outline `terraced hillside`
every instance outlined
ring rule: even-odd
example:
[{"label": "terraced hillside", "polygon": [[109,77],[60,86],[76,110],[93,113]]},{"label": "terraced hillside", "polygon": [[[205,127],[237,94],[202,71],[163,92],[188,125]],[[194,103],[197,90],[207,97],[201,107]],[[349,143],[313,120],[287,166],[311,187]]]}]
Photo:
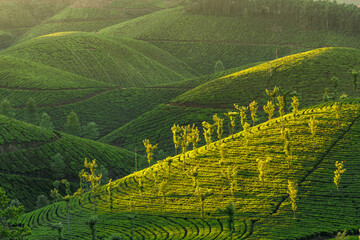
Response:
[{"label": "terraced hillside", "polygon": [[[118,232],[137,239],[228,239],[229,233],[226,217],[216,209],[225,207],[229,202],[234,202],[236,210],[234,238],[239,239],[308,239],[329,237],[342,230],[358,231],[359,177],[357,173],[359,164],[358,140],[360,132],[360,99],[343,101],[338,124],[334,103],[328,103],[301,110],[296,117],[292,114],[265,122],[249,129],[249,133],[241,132],[186,153],[184,158],[179,155],[163,161],[143,170],[116,181],[114,187],[113,213],[110,212],[110,201],[106,191],[107,186],[103,187],[101,197],[98,201],[98,218],[97,227],[98,237],[106,237],[113,233]],[[33,235],[27,239],[39,239],[54,238],[57,233],[48,227],[48,222],[61,222],[66,225],[66,205],[63,201],[24,215],[19,222],[27,224],[33,229]],[[65,233],[70,239],[91,239],[90,229],[83,223],[92,215],[93,199],[88,192],[80,205],[79,198],[71,201],[70,222],[70,231]],[[294,182],[298,187],[296,202],[296,219],[294,219],[290,200],[288,196],[288,181]],[[338,192],[333,180],[336,161],[344,161],[346,172],[342,174]],[[280,134],[282,126],[289,131],[291,155],[290,168],[284,150],[284,137]],[[267,157],[271,159],[264,171],[264,181],[260,182],[257,159],[266,161]],[[308,123],[311,116],[316,118],[316,133],[313,139]],[[135,215],[133,222],[127,217],[129,213]],[[223,154],[220,147],[223,143]],[[203,205],[204,213],[200,212]]]},{"label": "terraced hillside", "polygon": [[271,19],[257,18],[229,17],[194,15],[185,14],[182,7],[164,10],[131,20],[104,29],[99,32],[108,35],[128,37],[147,41],[169,52],[204,74],[212,72],[216,61],[221,60],[226,68],[232,68],[252,62],[274,60],[276,56],[281,57],[317,48],[329,46],[338,47],[349,47],[360,48],[360,36],[350,36],[329,31],[316,31],[308,30],[302,26],[295,26],[288,23]]},{"label": "terraced hillside", "polygon": [[[98,159],[99,163],[109,170],[110,177],[117,178],[127,175],[131,172],[131,168],[130,164],[133,160],[134,154],[128,151],[96,142],[79,138],[58,132],[52,132],[27,123],[8,118],[0,115],[0,171],[1,187],[6,190],[11,198],[16,198],[22,202],[28,209],[33,209],[36,204],[36,197],[41,194],[49,195],[54,180],[65,178],[72,182],[78,182],[78,173],[83,167],[84,158],[94,158]],[[53,165],[54,160],[53,157],[57,154],[62,154],[62,162]]]},{"label": "terraced hillside", "polygon": [[[259,103],[259,123],[267,118],[262,108],[268,99],[264,89],[272,90],[275,86],[279,86],[285,91],[296,91],[300,96],[300,102],[302,107],[322,102],[324,89],[329,87],[329,93],[333,93],[334,89],[331,80],[333,76],[339,77],[338,88],[339,96],[344,92],[350,96],[358,96],[353,86],[353,81],[351,72],[353,68],[360,68],[360,51],[355,49],[339,48],[324,48],[282,58],[269,62],[207,82],[177,97],[167,104],[162,105],[104,137],[101,141],[118,146],[143,149],[142,140],[148,138],[153,142],[159,142],[159,148],[169,153],[174,153],[173,147],[169,139],[173,139],[170,128],[174,123],[183,125],[194,123],[201,129],[201,121],[212,122],[212,112],[224,112],[224,108],[234,111],[234,103],[244,106],[255,100]],[[227,130],[229,119],[221,114],[225,120],[224,125]],[[290,106],[291,99],[287,98],[287,107]],[[240,130],[238,119],[236,129]]]},{"label": "terraced hillside", "polygon": [[192,69],[169,54],[155,47],[149,47],[149,45],[138,41],[124,40],[117,38],[108,38],[92,33],[65,32],[43,36],[11,47],[3,52],[3,54],[20,58],[40,63],[80,75],[89,78],[104,82],[117,84],[122,87],[147,86],[178,81],[193,76]]},{"label": "terraced hillside", "polygon": [[16,40],[19,41],[18,42],[31,39],[42,35],[67,31],[75,31],[96,32],[103,28],[117,24],[124,21],[148,14],[166,8],[176,6],[179,2],[179,0],[154,0],[150,1],[144,0],[136,0],[132,1],[124,0],[89,0],[83,1],[79,0],[75,0],[72,4],[57,14],[32,28]]}]

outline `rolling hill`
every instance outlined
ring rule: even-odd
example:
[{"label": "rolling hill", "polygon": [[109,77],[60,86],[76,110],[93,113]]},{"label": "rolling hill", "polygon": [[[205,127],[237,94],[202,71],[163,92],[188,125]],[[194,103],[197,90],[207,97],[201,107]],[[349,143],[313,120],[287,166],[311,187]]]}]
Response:
[{"label": "rolling hill", "polygon": [[149,86],[156,84],[179,81],[187,77],[193,76],[189,67],[169,54],[155,47],[147,48],[146,44],[138,41],[124,40],[116,38],[108,38],[92,33],[65,32],[61,33],[46,35],[11,47],[2,52],[2,54],[16,57],[40,63],[100,81],[115,84],[122,87]]},{"label": "rolling hill", "polygon": [[[117,178],[131,173],[132,166],[130,164],[135,155],[128,151],[93,141],[80,138],[58,132],[52,132],[30,124],[16,120],[0,115],[0,168],[1,187],[6,190],[11,198],[16,198],[25,205],[27,209],[34,209],[37,196],[41,194],[49,195],[54,180],[60,180],[65,177],[72,182],[78,182],[78,172],[82,169],[85,158],[96,158],[100,164],[109,170],[110,177]],[[63,158],[63,163],[53,166],[53,157],[57,154],[61,154]]]},{"label": "rolling hill", "polygon": [[[344,92],[350,96],[357,96],[353,86],[353,81],[351,72],[353,68],[360,68],[360,51],[356,49],[338,48],[323,48],[282,58],[234,73],[205,83],[188,91],[168,102],[132,121],[101,139],[103,142],[131,149],[143,149],[142,140],[148,138],[153,142],[159,143],[159,148],[170,154],[174,152],[171,141],[172,135],[170,128],[174,123],[183,125],[195,123],[200,129],[202,121],[212,122],[212,114],[227,110],[234,111],[234,103],[244,106],[255,100],[258,102],[259,107],[258,122],[267,120],[262,108],[268,99],[264,89],[272,90],[275,86],[279,86],[285,91],[296,91],[300,97],[300,103],[302,107],[311,105],[321,102],[325,88],[329,88],[329,93],[333,93],[334,89],[331,80],[333,76],[339,77],[338,88],[339,96]],[[229,120],[221,114],[225,120],[224,125],[226,130]],[[287,107],[289,107],[291,99],[287,99]],[[235,128],[239,128],[239,120]],[[272,70],[270,76],[270,65]]]},{"label": "rolling hill", "polygon": [[153,1],[139,0],[130,1],[124,0],[88,0],[84,1],[80,0],[73,0],[71,4],[58,13],[30,29],[16,40],[19,42],[31,39],[42,35],[67,31],[75,31],[96,32],[104,28],[141,16],[166,8],[176,6],[179,2],[179,0],[151,0]]},{"label": "rolling hill", "polygon": [[[339,231],[348,230],[352,233],[358,232],[359,177],[357,173],[359,164],[358,141],[360,126],[360,108],[359,99],[342,101],[339,126],[333,102],[301,110],[296,118],[293,114],[265,122],[250,129],[248,134],[241,132],[186,153],[185,164],[179,155],[155,164],[151,167],[118,180],[113,184],[114,213],[110,213],[110,201],[105,185],[101,191],[101,197],[98,202],[97,236],[103,238],[117,232],[124,234],[128,239],[133,237],[143,239],[229,239],[229,232],[226,217],[218,212],[218,207],[223,208],[230,202],[234,202],[236,210],[234,238],[239,239],[307,239],[331,237]],[[55,237],[57,233],[48,226],[48,222],[61,222],[66,225],[66,203],[53,204],[25,215],[21,218],[20,223],[29,225],[33,230],[33,235],[27,239],[43,239]],[[91,239],[90,228],[83,223],[92,215],[93,202],[90,193],[86,193],[81,203],[78,198],[71,201],[70,222],[70,231],[64,233],[69,239]],[[284,152],[284,139],[280,132],[281,126],[289,130],[292,155],[289,168],[287,159]],[[294,219],[290,199],[288,195],[288,181],[294,182],[298,187],[296,202],[296,219]],[[338,192],[333,180],[336,161],[344,161],[346,172],[342,174]],[[259,181],[259,175],[257,159],[264,160],[268,158],[272,159],[265,169],[264,182]],[[316,117],[317,127],[315,138],[312,138],[308,124],[310,117]],[[221,155],[220,144],[223,144],[224,151]],[[248,135],[248,141],[243,140]]]},{"label": "rolling hill", "polygon": [[149,42],[161,48],[187,63],[202,74],[208,74],[212,72],[216,61],[221,60],[226,68],[232,68],[252,62],[267,61],[292,54],[323,47],[347,47],[360,48],[359,36],[351,36],[330,31],[320,30],[316,31],[307,29],[302,26],[293,25],[283,21],[258,17],[228,17],[185,14],[183,6],[172,9],[167,9],[150,14],[103,29],[99,33],[108,35],[129,37]]}]

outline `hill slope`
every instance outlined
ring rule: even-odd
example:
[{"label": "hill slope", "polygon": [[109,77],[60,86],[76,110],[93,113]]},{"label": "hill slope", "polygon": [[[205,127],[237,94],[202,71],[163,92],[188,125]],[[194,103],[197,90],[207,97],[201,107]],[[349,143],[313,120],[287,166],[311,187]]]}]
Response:
[{"label": "hill slope", "polygon": [[191,69],[185,64],[168,54],[155,47],[148,49],[146,43],[137,42],[129,40],[124,40],[116,38],[107,38],[95,34],[85,33],[67,32],[48,35],[43,36],[11,47],[2,53],[8,55],[41,63],[80,75],[86,77],[109,83],[113,83],[123,87],[140,86],[146,86],[177,81],[192,76]]},{"label": "hill slope", "polygon": [[223,17],[185,14],[183,7],[164,10],[128,21],[103,29],[100,33],[109,35],[124,36],[147,41],[169,52],[190,65],[203,74],[212,72],[216,61],[221,60],[226,68],[231,68],[252,62],[265,61],[288,55],[326,46],[341,47],[351,47],[360,48],[360,41],[358,36],[350,36],[329,31],[316,31],[308,30],[302,26],[297,26],[281,21],[271,19],[251,17]]},{"label": "hill slope", "polygon": [[[360,126],[360,105],[358,100],[343,101],[339,129],[336,117],[336,113],[332,103],[306,109],[300,112],[296,119],[292,114],[284,116],[284,121],[275,119],[251,128],[247,147],[243,132],[237,133],[230,137],[223,139],[224,149],[224,158],[220,164],[220,145],[219,141],[186,153],[185,165],[181,156],[173,156],[170,171],[166,160],[149,168],[116,181],[114,192],[114,213],[110,214],[109,206],[110,202],[104,186],[99,206],[98,236],[105,237],[115,232],[123,233],[130,239],[132,224],[125,216],[129,213],[136,213],[133,228],[135,237],[149,239],[192,239],[196,238],[213,239],[228,239],[229,233],[225,217],[216,210],[234,200],[237,213],[235,220],[235,239],[302,239],[329,236],[341,230],[357,231],[359,181],[358,168],[359,164],[358,141]],[[66,203],[58,203],[22,216],[21,223],[30,225],[33,229],[33,235],[29,239],[54,237],[56,233],[46,226],[49,221],[66,223]],[[91,215],[93,202],[88,200],[89,194],[85,194],[83,202],[79,206],[79,199],[72,200],[72,205],[69,238],[76,239],[90,239],[88,227],[82,223]],[[280,133],[281,124],[290,130],[292,156],[290,170],[284,152],[284,140]],[[287,191],[288,179],[298,185],[296,218],[294,220]],[[342,175],[338,193],[333,182],[335,162],[344,160],[347,171]],[[264,183],[260,182],[256,159],[266,160],[269,156],[271,160],[265,170]],[[311,137],[308,125],[309,118],[315,116],[317,121],[317,130],[315,140]],[[194,185],[201,188],[200,192],[212,191],[209,196],[204,198],[203,205],[194,191]],[[233,171],[237,169],[230,179],[223,177],[221,172]],[[204,221],[199,216],[202,205],[205,213]],[[190,173],[195,166],[198,170],[196,176]],[[230,187],[233,186],[234,196]]]},{"label": "hill slope", "polygon": [[[6,190],[11,198],[16,198],[22,202],[28,209],[33,209],[36,203],[36,199],[38,195],[43,194],[48,195],[53,187],[52,181],[66,177],[70,182],[78,182],[78,172],[82,169],[84,158],[94,158],[98,159],[99,163],[109,170],[110,177],[119,177],[124,176],[130,173],[131,166],[129,165],[133,158],[133,153],[115,147],[57,132],[51,132],[30,124],[5,117],[0,115],[0,169],[1,187]],[[63,158],[63,164],[52,166],[52,157],[59,153]]]},{"label": "hill slope", "polygon": [[[234,103],[244,106],[255,100],[258,102],[259,109],[258,118],[260,122],[267,119],[262,107],[266,104],[267,96],[264,89],[272,90],[276,86],[280,86],[285,91],[296,91],[300,96],[300,103],[302,107],[322,102],[324,88],[328,88],[331,94],[334,90],[330,79],[336,75],[339,79],[338,88],[339,96],[344,92],[350,96],[357,96],[357,92],[353,91],[353,82],[351,71],[354,67],[360,67],[360,51],[355,49],[337,48],[325,48],[286,57],[266,63],[207,82],[177,97],[166,105],[162,105],[140,117],[101,139],[104,142],[124,147],[143,149],[142,140],[148,138],[153,142],[159,142],[159,148],[169,153],[173,153],[173,147],[171,142],[172,136],[170,128],[174,123],[184,125],[194,123],[201,129],[201,121],[212,122],[212,112],[223,112],[225,108],[234,111]],[[224,125],[227,130],[228,117],[222,116],[225,120]],[[291,99],[287,98],[287,109],[290,105]],[[239,120],[234,128],[239,129]],[[272,69],[271,77],[269,73],[270,65]]]}]

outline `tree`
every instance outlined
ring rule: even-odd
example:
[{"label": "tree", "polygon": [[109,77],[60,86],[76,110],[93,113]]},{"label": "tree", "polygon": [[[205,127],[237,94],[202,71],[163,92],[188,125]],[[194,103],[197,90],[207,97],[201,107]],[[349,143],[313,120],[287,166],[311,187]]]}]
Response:
[{"label": "tree", "polygon": [[75,197],[79,197],[79,202],[80,206],[82,205],[82,201],[83,197],[82,194],[84,193],[84,189],[80,187],[81,188],[76,189],[78,190],[72,195]]},{"label": "tree", "polygon": [[195,189],[198,184],[197,179],[198,181],[199,171],[199,167],[197,166],[195,166],[191,168],[188,171],[188,175],[192,177],[193,179],[193,186]]},{"label": "tree", "polygon": [[214,72],[216,73],[221,72],[225,70],[225,68],[222,62],[223,61],[218,60],[220,61],[218,61],[215,63]]},{"label": "tree", "polygon": [[218,139],[220,140],[222,139],[223,129],[223,123],[224,119],[219,118],[216,113],[214,116],[213,114],[213,119],[217,127],[217,131]]},{"label": "tree", "polygon": [[62,229],[63,231],[63,226],[61,222],[57,222],[59,223],[51,223],[49,224],[51,229],[54,230],[56,230],[58,234],[58,240],[62,240],[63,238]]},{"label": "tree", "polygon": [[149,167],[151,166],[151,162],[153,159],[154,150],[157,148],[158,144],[154,145],[150,144],[150,143],[149,139],[145,139],[144,141],[143,139],[143,143],[146,149],[147,157],[149,165]]},{"label": "tree", "polygon": [[15,201],[10,202],[6,195],[5,191],[0,188],[0,239],[5,240],[18,240],[23,239],[23,237],[31,235],[31,229],[27,226],[22,227],[17,225],[18,218],[24,213],[24,207],[21,205],[15,204]]},{"label": "tree", "polygon": [[259,179],[262,184],[263,188],[264,186],[264,180],[266,172],[266,169],[268,165],[271,160],[271,158],[269,157],[267,157],[266,160],[262,160],[258,158],[256,161],[257,161],[258,165],[259,175]]},{"label": "tree", "polygon": [[8,117],[12,117],[12,119],[15,115],[15,114],[11,106],[11,104],[8,100],[4,99],[0,104],[0,114]]},{"label": "tree", "polygon": [[357,89],[357,79],[360,73],[360,72],[355,69],[353,69],[352,72],[353,77],[354,81],[353,79],[354,87],[355,92]]},{"label": "tree", "polygon": [[95,173],[96,169],[98,166],[95,159],[91,162],[88,162],[86,158],[85,159],[84,166],[89,169],[90,173],[86,172],[82,173],[84,174],[82,175],[85,180],[91,184],[91,192],[94,199],[94,212],[95,214],[97,210],[96,205],[97,198],[99,197],[99,192],[102,175],[96,175]]},{"label": "tree", "polygon": [[177,155],[177,150],[180,146],[180,138],[179,140],[180,136],[181,128],[179,125],[175,125],[175,123],[171,129],[173,134],[173,140],[175,147],[175,155]]},{"label": "tree", "polygon": [[78,136],[79,136],[81,131],[81,127],[77,114],[73,111],[72,111],[68,114],[67,119],[65,126],[66,130],[67,131],[71,134]]},{"label": "tree", "polygon": [[229,125],[230,135],[233,135],[234,129],[236,125],[235,120],[236,120],[236,116],[239,114],[236,112],[227,112],[229,113],[224,113],[225,116],[229,117],[230,121]]},{"label": "tree", "polygon": [[279,108],[279,114],[281,118],[284,116],[285,112],[285,108],[284,97],[280,95],[278,96],[277,97],[277,101],[278,99],[277,105]]},{"label": "tree", "polygon": [[125,216],[129,221],[130,219],[130,226],[131,226],[130,230],[131,236],[130,234],[131,238],[131,239],[135,239],[134,236],[134,221],[138,216],[135,214],[126,214]]},{"label": "tree", "polygon": [[219,162],[220,167],[221,169],[224,165],[224,163],[226,152],[226,148],[225,150],[226,144],[222,142],[220,144],[220,149],[219,147],[220,153],[221,158]]},{"label": "tree", "polygon": [[228,215],[227,216],[227,221],[229,232],[229,236],[231,240],[232,238],[233,232],[235,232],[235,228],[234,223],[236,211],[233,203],[231,202],[229,202],[225,209],[218,208],[218,211],[222,214]]},{"label": "tree", "polygon": [[39,126],[43,129],[47,131],[53,131],[54,129],[53,122],[52,124],[50,116],[47,113],[43,112],[41,116],[41,120]]},{"label": "tree", "polygon": [[251,114],[251,117],[253,122],[253,126],[255,126],[256,118],[257,111],[258,109],[258,105],[256,101],[252,101],[254,102],[251,102],[249,106]]},{"label": "tree", "polygon": [[199,141],[200,141],[199,135],[200,133],[197,127],[196,128],[194,123],[191,129],[190,128],[190,133],[189,140],[192,144],[193,146],[193,150],[195,150]]},{"label": "tree", "polygon": [[334,182],[337,188],[337,192],[339,192],[339,188],[338,188],[341,178],[341,174],[342,174],[347,170],[344,167],[343,161],[341,162],[336,161],[335,165],[337,169],[334,172]]},{"label": "tree", "polygon": [[328,92],[329,92],[328,88],[325,88],[324,91],[323,98],[323,102],[328,102],[329,101],[329,97]]},{"label": "tree", "polygon": [[93,140],[97,139],[99,136],[98,128],[96,123],[94,122],[89,122],[86,126],[82,128],[83,132],[82,136],[85,138]]},{"label": "tree", "polygon": [[237,180],[236,180],[238,173],[238,168],[236,167],[229,166],[226,170],[226,171],[221,170],[221,173],[224,178],[228,180],[230,188],[230,191],[233,199],[233,203],[235,206],[235,193],[237,186]]},{"label": "tree", "polygon": [[167,171],[166,169],[168,177],[169,178],[170,178],[171,170],[171,165],[173,161],[174,160],[170,157],[167,157],[164,161],[167,166]]},{"label": "tree", "polygon": [[291,149],[290,134],[290,130],[287,128],[285,128],[284,132],[283,130],[284,144],[284,152],[288,162],[288,167],[290,170],[291,166],[291,160],[292,156]]},{"label": "tree", "polygon": [[205,121],[203,121],[202,124],[204,131],[204,136],[206,143],[206,145],[209,145],[212,141],[212,135],[214,130],[215,124],[211,124]]},{"label": "tree", "polygon": [[92,239],[92,240],[96,240],[96,224],[98,220],[98,217],[94,215],[90,217],[89,220],[88,220],[85,222],[87,226],[88,225],[91,231]]},{"label": "tree", "polygon": [[273,105],[275,104],[276,97],[279,91],[279,88],[275,86],[273,90],[274,91],[270,91],[267,89],[265,90],[267,95],[271,98]]},{"label": "tree", "polygon": [[275,107],[273,103],[271,101],[267,101],[267,105],[263,106],[264,111],[268,114],[268,119],[271,120],[273,116],[274,110],[275,112]]},{"label": "tree", "polygon": [[70,225],[70,202],[73,198],[74,196],[71,195],[71,191],[70,184],[66,179],[62,179],[62,181],[61,181],[64,185],[66,190],[66,194],[62,199],[65,201],[67,210],[67,223],[68,227],[67,229],[69,235]]},{"label": "tree", "polygon": [[197,186],[195,190],[195,197],[196,195],[199,199],[201,206],[201,217],[203,221],[204,219],[205,213],[204,204],[205,200],[210,196],[214,194],[213,193],[211,190],[207,190],[200,188],[202,187]]},{"label": "tree", "polygon": [[35,102],[34,99],[31,98],[30,97],[26,103],[25,109],[26,117],[27,121],[31,123],[36,124],[38,120],[38,110]]},{"label": "tree", "polygon": [[295,212],[297,208],[296,202],[297,196],[298,191],[297,186],[295,183],[289,180],[288,181],[288,193],[290,198],[292,209],[294,214],[294,218],[296,218]]},{"label": "tree", "polygon": [[294,117],[294,119],[297,115],[299,104],[299,99],[295,96],[293,96],[292,99],[292,104],[291,102],[292,110]]},{"label": "tree", "polygon": [[334,76],[334,77],[331,78],[331,81],[333,85],[334,89],[334,99],[337,100],[338,100],[338,83],[339,79],[338,78]]},{"label": "tree", "polygon": [[52,162],[50,163],[50,167],[51,169],[54,173],[55,178],[63,178],[65,174],[65,171],[66,165],[61,154],[59,153],[58,153],[52,157],[51,158]]},{"label": "tree", "polygon": [[250,130],[250,124],[248,124],[247,121],[244,125],[244,131],[243,131],[245,143],[246,153],[247,156],[249,153],[250,148],[249,143],[250,136],[251,134],[249,128]]},{"label": "tree", "polygon": [[338,130],[340,127],[340,116],[342,108],[342,104],[339,102],[335,102],[334,107],[335,112],[336,110],[336,117],[338,124]]},{"label": "tree", "polygon": [[44,195],[42,194],[38,196],[37,199],[37,207],[38,209],[46,206],[49,205],[49,201],[47,197]]},{"label": "tree", "polygon": [[308,125],[310,127],[310,131],[312,136],[313,142],[313,151],[315,148],[315,141],[317,126],[317,122],[315,116],[311,116],[313,117],[310,117]]},{"label": "tree", "polygon": [[343,232],[338,232],[335,238],[335,240],[348,240],[349,238],[349,237],[345,235],[347,235],[347,231],[346,230]]},{"label": "tree", "polygon": [[135,176],[135,178],[138,184],[139,188],[139,192],[141,196],[143,196],[144,188],[145,173],[143,170],[142,172],[138,172]]},{"label": "tree", "polygon": [[244,126],[246,119],[246,113],[248,109],[248,107],[242,106],[240,107],[239,105],[235,104],[234,105],[235,109],[239,110],[240,112],[239,116],[240,115],[241,126],[244,127]]},{"label": "tree", "polygon": [[108,193],[110,204],[109,206],[112,214],[113,211],[113,199],[114,201],[113,197],[114,193],[113,191],[115,188],[116,187],[114,182],[112,182],[112,179],[110,179],[108,185],[106,189],[107,191],[107,195]]}]

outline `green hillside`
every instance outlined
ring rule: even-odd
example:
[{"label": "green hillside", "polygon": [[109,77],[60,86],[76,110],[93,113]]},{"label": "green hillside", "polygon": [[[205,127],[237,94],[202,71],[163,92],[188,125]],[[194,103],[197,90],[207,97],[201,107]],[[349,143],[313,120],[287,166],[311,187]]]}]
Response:
[{"label": "green hillside", "polygon": [[226,68],[232,68],[252,62],[274,60],[276,56],[281,57],[317,48],[329,46],[338,47],[349,47],[360,48],[359,36],[351,36],[330,31],[321,30],[317,31],[307,29],[302,26],[292,25],[284,21],[255,17],[228,17],[185,14],[183,7],[164,10],[131,20],[104,29],[99,32],[107,35],[124,36],[147,41],[169,52],[203,74],[211,73],[216,61],[221,60]]},{"label": "green hillside", "polygon": [[133,42],[130,40],[124,40],[116,38],[107,38],[96,34],[71,32],[66,32],[47,35],[13,46],[3,52],[3,54],[41,63],[83,76],[104,82],[117,84],[122,87],[147,86],[158,84],[178,81],[192,76],[191,69],[179,60],[155,47],[146,49],[146,42],[143,47],[141,42]]},{"label": "green hillside", "polygon": [[0,88],[19,89],[38,89],[49,90],[72,89],[95,88],[100,88],[111,87],[113,85],[80,76],[41,64],[9,56],[0,56]]},{"label": "green hillside", "polygon": [[163,0],[154,0],[150,1],[142,0],[136,0],[132,1],[124,0],[114,0],[110,1],[102,0],[88,0],[86,1],[75,1],[69,6],[57,14],[30,29],[17,40],[17,42],[31,39],[43,35],[57,32],[72,31],[77,31],[96,32],[102,29],[122,22],[131,19],[141,16],[166,8],[176,6],[179,2],[179,0],[173,0],[169,1]]},{"label": "green hillside", "polygon": [[[171,143],[172,135],[170,128],[174,123],[183,125],[194,123],[201,129],[201,121],[212,122],[212,113],[217,112],[223,112],[227,109],[234,112],[234,103],[245,106],[254,100],[258,102],[259,108],[258,119],[259,123],[267,119],[264,112],[263,107],[268,99],[264,89],[272,90],[275,86],[279,86],[285,91],[297,91],[302,107],[322,102],[323,95],[325,87],[329,89],[329,93],[333,93],[334,89],[331,80],[333,76],[339,77],[338,90],[339,97],[343,92],[350,96],[357,96],[353,86],[353,81],[351,72],[354,67],[360,68],[360,51],[355,49],[337,48],[324,48],[282,58],[241,71],[210,81],[190,90],[174,99],[169,103],[161,106],[145,114],[103,138],[100,141],[134,150],[135,145],[138,149],[143,149],[142,140],[146,138],[159,143],[159,148],[169,153],[175,152]],[[225,120],[224,125],[226,130],[229,122],[228,117],[222,116]],[[287,98],[287,112],[291,99]],[[240,129],[238,119],[236,129]],[[272,73],[270,76],[270,65]]]},{"label": "green hillside", "polygon": [[10,33],[3,31],[0,30],[0,49],[4,49],[11,45],[12,42],[14,38],[11,33]]},{"label": "green hillside", "polygon": [[[109,170],[110,177],[117,178],[127,175],[131,172],[131,168],[130,164],[133,160],[133,153],[115,147],[57,132],[51,132],[30,124],[2,116],[0,116],[0,168],[1,187],[6,190],[11,198],[16,198],[22,202],[28,209],[33,209],[36,204],[36,197],[41,194],[49,195],[53,180],[65,178],[72,182],[78,182],[78,173],[83,167],[84,158],[96,158],[100,164]],[[59,153],[63,158],[63,165],[52,166],[53,161],[52,157]]]},{"label": "green hillside", "polygon": [[[98,202],[98,221],[96,227],[99,237],[106,237],[115,232],[123,233],[129,240],[134,230],[133,236],[138,239],[229,239],[229,233],[226,217],[218,212],[219,207],[223,208],[230,202],[234,201],[236,210],[234,239],[309,239],[330,237],[342,230],[358,231],[359,177],[357,173],[359,164],[358,141],[360,126],[360,101],[356,99],[342,102],[339,125],[333,103],[324,104],[300,111],[296,118],[290,114],[281,119],[277,118],[251,128],[248,134],[240,132],[222,140],[224,150],[221,158],[220,141],[186,152],[185,165],[181,156],[172,157],[170,168],[167,159],[144,170],[130,175],[115,182],[113,214],[110,213],[110,201],[104,186]],[[48,222],[61,222],[65,225],[67,221],[65,202],[51,205],[25,215],[19,220],[23,224],[28,224],[33,230],[33,235],[27,239],[43,239],[55,237],[57,233],[48,227]],[[93,201],[88,192],[80,205],[79,199],[75,199],[71,202],[70,219],[70,232],[64,231],[65,236],[72,239],[91,239],[90,229],[84,223],[92,213]],[[290,200],[288,196],[288,179],[298,185],[296,219],[294,219]],[[292,155],[289,168],[287,159],[284,153],[284,139],[280,133],[281,126],[289,130]],[[333,180],[336,161],[344,161],[346,172],[342,174],[338,192]],[[257,159],[263,160],[272,158],[266,167],[263,184],[259,179],[259,175]],[[314,139],[308,125],[310,117],[315,117],[317,128]],[[137,213],[134,224],[126,217],[128,213]],[[199,196],[205,196],[206,192],[210,193],[200,203]],[[221,174],[230,171],[229,179]],[[201,216],[201,205],[204,210],[204,221]],[[196,174],[191,174],[191,169],[197,168]],[[196,196],[195,189],[202,194]]]}]

